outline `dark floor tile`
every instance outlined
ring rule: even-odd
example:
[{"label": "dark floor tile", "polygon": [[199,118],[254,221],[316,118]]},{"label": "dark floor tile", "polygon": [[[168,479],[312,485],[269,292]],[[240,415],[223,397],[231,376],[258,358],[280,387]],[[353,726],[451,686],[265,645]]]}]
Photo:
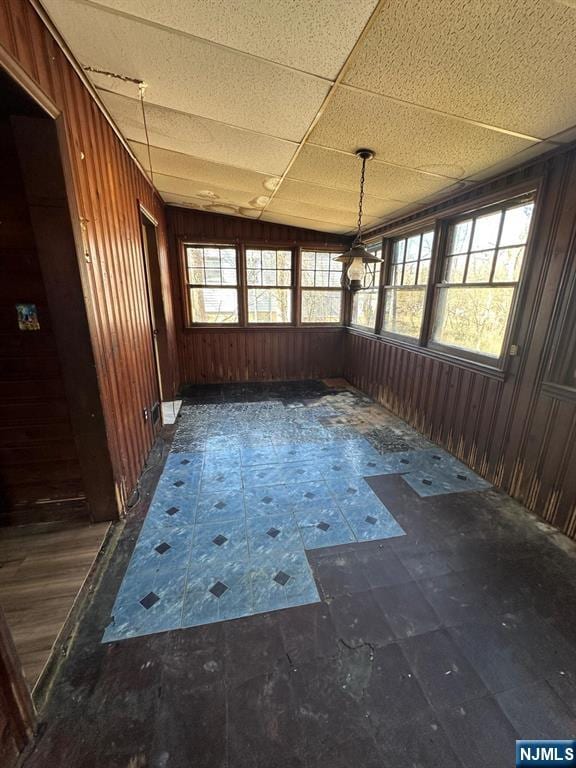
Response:
[{"label": "dark floor tile", "polygon": [[441,623],[434,610],[424,596],[417,583],[413,582],[373,590],[373,595],[393,631],[396,638],[401,639],[429,632],[440,627]]},{"label": "dark floor tile", "polygon": [[510,640],[500,620],[494,619],[487,622],[472,622],[448,628],[449,634],[466,657],[486,686],[494,694],[508,689],[532,683],[541,677],[537,668],[528,665],[521,660],[517,646]]},{"label": "dark floor tile", "polygon": [[560,672],[569,672],[576,676],[576,647],[566,640],[561,633],[557,631],[553,625],[542,618],[532,608],[512,613],[501,616],[501,624],[509,644],[514,647],[516,654],[531,670],[535,670],[542,677],[556,674]]},{"label": "dark floor tile", "polygon": [[470,701],[457,707],[439,712],[438,716],[452,747],[466,768],[508,768],[515,763],[515,741],[518,737],[509,721],[494,699],[490,696]]},{"label": "dark floor tile", "polygon": [[277,612],[235,620],[224,622],[225,662],[225,672],[227,681],[234,683],[271,672],[286,659],[286,652]]},{"label": "dark floor tile", "polygon": [[376,734],[387,728],[398,727],[427,713],[431,713],[430,706],[420,686],[398,644],[394,643],[385,647],[374,649],[371,659],[371,673],[365,689],[363,701],[369,712],[369,719]]},{"label": "dark floor tile", "polygon": [[385,587],[410,582],[413,578],[396,553],[384,542],[378,543],[375,547],[376,542],[365,543],[354,545],[355,556],[371,588]]},{"label": "dark floor tile", "polygon": [[351,739],[347,741],[339,741],[335,743],[330,739],[320,746],[314,745],[314,749],[307,749],[306,756],[306,768],[349,768],[355,765],[364,768],[384,768],[382,756],[375,742],[370,736]]},{"label": "dark floor tile", "polygon": [[318,582],[322,595],[326,598],[335,597],[339,595],[356,593],[368,590],[370,585],[360,565],[353,552],[348,550],[341,553],[331,554],[324,556],[309,557],[314,574]]},{"label": "dark floor tile", "polygon": [[564,671],[559,671],[547,677],[547,681],[556,693],[576,718],[576,674]]},{"label": "dark floor tile", "polygon": [[576,720],[568,708],[546,681],[540,681],[530,685],[509,690],[496,696],[497,702],[512,724],[518,734],[518,739],[538,739],[547,740],[576,738]]},{"label": "dark floor tile", "polygon": [[445,630],[439,630],[400,641],[400,646],[409,663],[413,673],[420,684],[429,702],[436,708],[453,707],[487,694],[487,689],[477,674]]},{"label": "dark floor tile", "polygon": [[221,742],[227,742],[228,765],[237,768],[269,768],[274,765],[280,768],[306,768],[306,751],[298,717],[294,704],[294,698],[288,670],[277,670],[270,674],[253,677],[229,688],[228,699],[227,739],[225,731],[221,735]]},{"label": "dark floor tile", "polygon": [[466,573],[450,573],[442,576],[422,580],[418,582],[426,598],[432,606],[444,624],[448,626],[470,621],[486,620],[490,617],[481,585],[476,582]]},{"label": "dark floor tile", "polygon": [[452,749],[447,736],[439,721],[434,715],[427,713],[419,718],[395,728],[385,728],[378,734],[377,741],[383,757],[382,768],[462,768],[462,763]]},{"label": "dark floor tile", "polygon": [[282,634],[287,662],[294,668],[299,668],[302,664],[316,659],[332,656],[337,652],[338,640],[329,605],[321,602],[278,612],[277,617],[279,627]]},{"label": "dark floor tile", "polygon": [[414,579],[418,579],[431,578],[443,575],[452,571],[448,554],[445,550],[422,553],[400,550],[398,555],[404,566]]},{"label": "dark floor tile", "polygon": [[332,599],[329,606],[333,624],[336,630],[338,641],[351,647],[355,647],[367,643],[371,645],[384,645],[394,640],[394,633],[374,597],[371,591],[349,595],[341,595]]}]

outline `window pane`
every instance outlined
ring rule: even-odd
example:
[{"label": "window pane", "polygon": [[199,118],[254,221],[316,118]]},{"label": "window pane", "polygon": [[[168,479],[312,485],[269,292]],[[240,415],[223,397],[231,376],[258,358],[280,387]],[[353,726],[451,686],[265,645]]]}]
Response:
[{"label": "window pane", "polygon": [[484,252],[472,253],[469,258],[468,269],[466,279],[466,283],[489,282],[494,254],[494,251],[482,251]]},{"label": "window pane", "polygon": [[341,319],[341,290],[320,290],[310,291],[302,290],[302,322],[307,323],[339,323]]},{"label": "window pane", "polygon": [[489,285],[484,287],[448,287],[440,289],[433,337],[435,341],[485,355],[499,357],[501,353],[515,288]]},{"label": "window pane", "polygon": [[275,269],[276,265],[276,251],[268,251],[266,250],[262,252],[262,265],[264,269]]},{"label": "window pane", "polygon": [[402,282],[403,264],[395,264],[392,266],[390,283],[393,285],[401,285]]},{"label": "window pane", "polygon": [[418,277],[417,282],[420,285],[427,285],[428,283],[430,268],[430,259],[426,259],[420,262]]},{"label": "window pane", "polygon": [[470,236],[472,228],[472,219],[459,222],[452,227],[450,233],[448,252],[450,254],[456,254],[468,252]]},{"label": "window pane", "polygon": [[188,282],[194,284],[198,283],[203,284],[205,281],[204,270],[201,268],[189,268],[188,271]]},{"label": "window pane", "polygon": [[471,250],[474,251],[486,250],[495,248],[498,238],[501,215],[501,211],[478,217],[475,223],[473,239]]},{"label": "window pane", "polygon": [[466,255],[459,255],[446,258],[444,270],[445,270],[444,277],[444,282],[449,283],[458,283],[463,282],[466,263]]},{"label": "window pane", "polygon": [[383,330],[389,332],[411,337],[418,338],[420,334],[426,292],[424,288],[420,289],[390,288],[386,290],[384,310]]},{"label": "window pane", "polygon": [[219,269],[209,268],[205,270],[205,280],[206,284],[213,285],[221,285],[221,274]]},{"label": "window pane", "polygon": [[252,288],[248,290],[248,318],[250,323],[289,323],[292,315],[291,306],[292,291],[288,289],[270,288],[272,289],[260,288]]},{"label": "window pane", "polygon": [[248,269],[260,269],[260,252],[249,248],[246,252],[246,263]]},{"label": "window pane", "polygon": [[225,268],[227,269],[222,269],[222,284],[227,285],[236,285],[236,269],[229,269]]},{"label": "window pane", "polygon": [[277,284],[284,286],[292,286],[292,279],[291,271],[287,270],[279,270],[277,274]]},{"label": "window pane", "polygon": [[274,286],[276,283],[276,272],[272,270],[268,270],[264,269],[262,273],[262,284],[266,286]]},{"label": "window pane", "polygon": [[493,278],[494,282],[517,282],[519,279],[525,248],[521,247],[518,248],[505,248],[498,251]]},{"label": "window pane", "polygon": [[427,259],[431,258],[433,243],[434,235],[434,231],[432,230],[427,232],[422,235],[422,241],[421,252],[420,259]]},{"label": "window pane", "polygon": [[353,296],[352,324],[369,328],[373,330],[375,327],[378,298],[378,289],[373,289],[356,292]]},{"label": "window pane", "polygon": [[342,264],[337,264],[338,269],[330,272],[330,276],[328,285],[331,287],[341,287],[342,279]]},{"label": "window pane", "polygon": [[196,248],[186,248],[187,256],[187,263],[189,267],[202,267],[204,262],[203,261],[203,256],[202,249]]},{"label": "window pane", "polygon": [[406,253],[405,257],[406,261],[414,261],[418,259],[419,252],[420,248],[420,235],[416,235],[408,238],[406,246]]},{"label": "window pane", "polygon": [[394,242],[393,246],[393,250],[392,259],[393,263],[400,263],[404,260],[405,242],[405,238]]},{"label": "window pane", "polygon": [[309,287],[314,287],[314,272],[307,270],[302,272],[302,286]]},{"label": "window pane", "polygon": [[190,294],[192,321],[196,323],[238,323],[238,298],[236,289],[222,288],[190,288]]},{"label": "window pane", "polygon": [[315,270],[315,253],[313,252],[303,251],[301,257],[301,265],[303,270]]},{"label": "window pane", "polygon": [[278,269],[291,269],[292,259],[292,252],[279,250],[277,253],[277,265]]},{"label": "window pane", "polygon": [[236,254],[234,249],[221,249],[221,267],[231,269],[236,269]]},{"label": "window pane", "polygon": [[533,211],[534,207],[534,203],[530,203],[523,205],[508,209],[505,214],[504,222],[500,242],[500,246],[519,245],[526,243]]},{"label": "window pane", "polygon": [[412,262],[406,262],[404,266],[404,271],[402,285],[414,285],[416,282],[418,264],[417,260]]}]

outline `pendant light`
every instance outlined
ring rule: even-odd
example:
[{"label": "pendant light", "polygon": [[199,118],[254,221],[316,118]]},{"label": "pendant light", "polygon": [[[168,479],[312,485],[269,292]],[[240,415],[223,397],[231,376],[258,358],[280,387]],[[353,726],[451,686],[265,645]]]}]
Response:
[{"label": "pendant light", "polygon": [[367,250],[362,240],[362,220],[366,162],[374,157],[374,151],[367,149],[358,149],[355,154],[362,162],[359,202],[357,233],[350,249],[334,259],[346,265],[343,274],[343,283],[345,287],[353,291],[362,289],[365,272],[365,264],[370,263],[379,263],[382,259],[377,255]]}]

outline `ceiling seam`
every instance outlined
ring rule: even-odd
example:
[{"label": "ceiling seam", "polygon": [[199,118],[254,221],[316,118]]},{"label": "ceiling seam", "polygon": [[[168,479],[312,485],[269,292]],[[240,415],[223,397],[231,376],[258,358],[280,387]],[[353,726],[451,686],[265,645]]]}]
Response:
[{"label": "ceiling seam", "polygon": [[214,46],[218,48],[286,70],[329,83],[335,82],[333,78],[310,72],[246,51],[173,27],[164,25],[158,22],[104,5],[92,0],[72,0],[78,4],[88,6],[108,14],[146,25],[146,26],[157,29],[189,39],[194,40],[206,45]]},{"label": "ceiling seam", "polygon": [[[316,125],[320,119],[329,102],[333,96],[340,82],[342,81],[349,64],[356,51],[379,15],[381,8],[383,8],[387,0],[379,0],[351,49],[338,74],[325,97],[318,111],[309,126],[305,134],[283,174],[277,187],[272,193],[270,201],[271,202],[284,181],[299,155]],[[268,206],[263,211],[264,214]]]},{"label": "ceiling seam", "polygon": [[427,112],[445,117],[494,132],[525,140],[533,143],[548,142],[550,138],[544,138],[536,137],[509,129],[497,126],[460,115],[436,109],[432,107],[393,96],[343,82],[338,85],[344,89],[351,90],[357,93],[364,93],[401,104],[413,107]]}]

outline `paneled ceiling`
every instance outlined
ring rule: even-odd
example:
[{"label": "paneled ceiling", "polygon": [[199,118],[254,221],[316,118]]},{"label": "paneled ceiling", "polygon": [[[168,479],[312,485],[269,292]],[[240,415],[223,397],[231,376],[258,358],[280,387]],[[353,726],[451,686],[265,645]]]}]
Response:
[{"label": "paneled ceiling", "polygon": [[[340,233],[354,230],[360,167],[353,151],[362,145],[375,149],[376,157],[367,168],[365,224],[372,227],[576,138],[576,3],[568,0],[293,0],[41,0],[49,15],[91,80],[112,117],[167,203]],[[150,154],[136,80],[146,82],[144,105]]]}]

